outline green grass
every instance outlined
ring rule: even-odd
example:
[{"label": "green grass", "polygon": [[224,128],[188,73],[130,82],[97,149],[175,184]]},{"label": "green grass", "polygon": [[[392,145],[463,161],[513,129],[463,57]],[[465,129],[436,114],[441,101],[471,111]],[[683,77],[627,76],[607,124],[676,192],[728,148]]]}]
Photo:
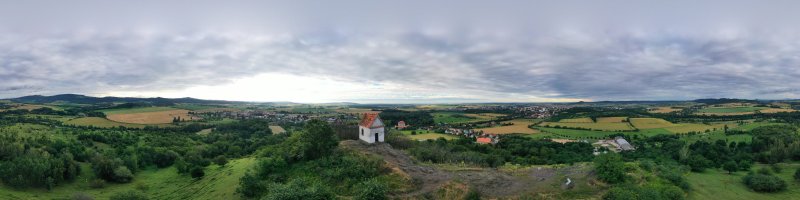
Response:
[{"label": "green grass", "polygon": [[704,108],[697,111],[697,112],[702,113],[736,113],[753,112],[764,109],[767,109],[763,107],[707,107],[709,108]]},{"label": "green grass", "polygon": [[121,114],[141,113],[146,112],[154,112],[163,111],[176,110],[176,108],[168,107],[143,107],[141,108],[134,108],[114,109],[109,109],[99,110],[99,112],[102,112],[106,114],[106,115]]},{"label": "green grass", "polygon": [[643,130],[639,132],[623,132],[601,131],[578,130],[568,129],[549,128],[541,127],[535,127],[540,130],[546,134],[534,134],[530,136],[534,138],[549,137],[554,138],[577,139],[584,139],[592,137],[605,137],[607,136],[621,133],[627,136],[639,135],[641,137],[646,136],[648,137],[660,134],[672,134],[666,130],[660,129],[653,129]]},{"label": "green grass", "polygon": [[436,123],[441,123],[452,124],[465,123],[478,121],[482,121],[483,120],[476,117],[469,117],[467,116],[463,113],[445,112],[434,112],[436,113],[431,113],[434,119],[435,124]]},{"label": "green grass", "polygon": [[[754,199],[761,200],[773,200],[796,199],[800,196],[800,184],[791,178],[796,169],[800,167],[798,164],[780,164],[783,168],[782,172],[777,175],[787,182],[788,186],[787,190],[779,193],[758,193],[750,190],[742,183],[741,179],[747,172],[737,172],[731,175],[721,170],[715,169],[711,169],[701,173],[690,173],[687,177],[687,179],[693,187],[687,199],[714,199],[737,200],[750,200]],[[768,167],[765,165],[757,165],[754,170],[758,169],[762,167]]]},{"label": "green grass", "polygon": [[634,130],[629,123],[604,123],[606,122],[598,123],[576,123],[570,122],[566,123],[562,122],[544,122],[538,125],[542,126],[546,126],[553,127],[557,126],[562,127],[578,128],[582,128],[596,130],[610,131],[621,130]]},{"label": "green grass", "polygon": [[81,193],[87,194],[97,199],[107,199],[115,193],[132,190],[140,190],[146,194],[152,199],[200,199],[204,200],[229,199],[241,199],[235,192],[241,176],[257,162],[252,158],[245,158],[230,161],[224,168],[213,164],[206,168],[206,176],[201,179],[194,179],[187,175],[178,174],[174,167],[162,169],[149,169],[139,172],[132,183],[120,184],[109,183],[105,188],[95,189],[89,187],[88,182],[93,179],[93,175],[88,164],[82,164],[82,174],[73,182],[58,186],[51,191],[40,189],[14,189],[4,186],[0,187],[0,199],[71,199],[74,194]]},{"label": "green grass", "polygon": [[764,126],[779,125],[784,124],[782,123],[764,122],[752,122],[754,123],[750,123],[744,124],[733,129],[733,130],[750,131],[753,129]]}]

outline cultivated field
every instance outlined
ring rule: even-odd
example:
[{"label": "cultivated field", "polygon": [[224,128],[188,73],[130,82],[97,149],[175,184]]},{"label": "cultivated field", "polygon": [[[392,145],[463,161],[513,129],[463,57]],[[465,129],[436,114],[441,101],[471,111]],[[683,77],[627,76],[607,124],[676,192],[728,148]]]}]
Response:
[{"label": "cultivated field", "polygon": [[494,134],[512,134],[516,133],[529,134],[535,134],[540,132],[538,130],[529,128],[530,125],[535,124],[539,120],[516,119],[515,120],[505,121],[501,123],[513,123],[513,125],[507,126],[500,126],[487,128],[475,129],[480,130],[485,133]]},{"label": "cultivated field", "polygon": [[762,107],[740,106],[730,106],[728,107],[709,107],[698,110],[695,114],[702,115],[718,115],[722,116],[729,115],[744,115],[753,114],[757,111],[763,110],[768,108]]},{"label": "cultivated field", "polygon": [[657,118],[630,118],[630,123],[635,127],[639,129],[663,128],[675,126],[674,124],[670,122],[663,119]]},{"label": "cultivated field", "polygon": [[64,123],[67,124],[81,126],[91,126],[103,128],[110,128],[122,126],[126,127],[135,128],[143,128],[147,126],[170,127],[175,127],[171,124],[161,124],[153,125],[137,124],[123,123],[109,120],[104,118],[96,117],[84,117],[82,118],[78,118],[67,121]]},{"label": "cultivated field", "polygon": [[188,110],[165,107],[149,107],[147,108],[123,109],[107,110],[103,111],[108,119],[114,121],[133,124],[165,124],[172,123],[174,118],[178,117],[182,120],[189,121],[195,118],[189,115]]},{"label": "cultivated field", "polygon": [[199,113],[208,113],[225,112],[236,112],[241,111],[241,109],[235,108],[204,108],[206,109],[195,110],[192,112]]},{"label": "cultivated field", "polygon": [[565,123],[593,123],[594,121],[590,118],[575,118],[571,119],[563,119],[558,122]]},{"label": "cultivated field", "polygon": [[431,114],[434,119],[434,123],[442,123],[451,124],[466,123],[484,121],[493,120],[505,115],[502,114],[490,113],[471,114],[451,112],[436,112]]},{"label": "cultivated field", "polygon": [[270,125],[269,127],[271,130],[273,134],[281,134],[286,132],[286,130],[280,126]]},{"label": "cultivated field", "polygon": [[457,139],[458,139],[458,136],[451,135],[447,134],[433,133],[423,133],[425,134],[408,135],[408,137],[414,140],[423,140],[443,138],[448,140]]},{"label": "cultivated field", "polygon": [[655,107],[657,108],[652,108],[648,110],[648,112],[655,113],[668,113],[673,112],[680,111],[683,109],[671,107]]},{"label": "cultivated field", "polygon": [[764,113],[772,113],[789,112],[795,112],[798,110],[783,108],[769,108],[765,109],[759,110],[759,112]]},{"label": "cultivated field", "polygon": [[625,130],[634,130],[629,123],[599,123],[601,122],[595,123],[574,123],[552,122],[544,122],[538,125],[540,126],[547,127],[553,127],[560,126],[558,127],[580,128],[596,130],[612,131]]},{"label": "cultivated field", "polygon": [[622,123],[627,121],[628,117],[599,117],[601,118],[597,118],[597,123]]}]

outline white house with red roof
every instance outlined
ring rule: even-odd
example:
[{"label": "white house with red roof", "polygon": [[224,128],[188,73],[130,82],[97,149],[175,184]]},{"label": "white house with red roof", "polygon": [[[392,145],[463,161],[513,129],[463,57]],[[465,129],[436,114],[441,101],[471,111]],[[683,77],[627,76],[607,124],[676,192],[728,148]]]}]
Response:
[{"label": "white house with red roof", "polygon": [[369,143],[384,142],[385,135],[384,132],[384,124],[380,119],[377,113],[365,113],[359,125],[359,139]]}]

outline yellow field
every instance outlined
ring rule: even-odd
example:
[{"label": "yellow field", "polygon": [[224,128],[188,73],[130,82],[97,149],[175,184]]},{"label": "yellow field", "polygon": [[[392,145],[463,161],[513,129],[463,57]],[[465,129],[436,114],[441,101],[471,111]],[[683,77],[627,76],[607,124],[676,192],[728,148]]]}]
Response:
[{"label": "yellow field", "polygon": [[541,126],[550,127],[561,126],[559,127],[582,128],[596,130],[614,131],[619,130],[634,130],[628,123],[574,123],[552,122],[544,122],[539,125]]},{"label": "yellow field", "polygon": [[504,126],[485,128],[477,129],[489,134],[511,134],[515,133],[530,134],[540,133],[541,131],[529,128],[530,125],[535,124],[535,121],[522,119],[514,119],[516,120],[505,121],[501,123],[513,123],[513,125],[508,126]]},{"label": "yellow field", "polygon": [[600,117],[602,118],[597,118],[597,123],[620,123],[625,122],[628,117]]},{"label": "yellow field", "polygon": [[675,126],[674,124],[670,122],[663,119],[655,118],[630,118],[630,121],[633,126],[639,129],[643,129],[662,128]]},{"label": "yellow field", "polygon": [[563,119],[558,122],[565,123],[593,123],[594,121],[590,118],[575,118],[571,119]]},{"label": "yellow field", "polygon": [[789,112],[794,112],[798,111],[793,109],[779,108],[769,108],[767,109],[759,110],[759,112],[764,113],[772,113]]},{"label": "yellow field", "polygon": [[281,134],[286,132],[286,130],[280,126],[278,126],[270,125],[269,127],[273,133],[274,134]]},{"label": "yellow field", "polygon": [[[126,127],[135,128],[143,128],[149,125],[138,124],[134,124],[122,123],[108,120],[108,119],[97,117],[85,117],[81,118],[78,118],[67,121],[64,123],[67,124],[81,126],[91,126],[103,128],[110,128],[122,126]],[[168,124],[159,124],[158,127],[174,127],[174,125]]]},{"label": "yellow field", "polygon": [[150,112],[132,113],[116,114],[108,115],[107,117],[109,120],[126,123],[137,124],[165,124],[172,123],[175,117],[179,117],[183,120],[188,121],[195,119],[188,114],[189,110],[177,109],[174,110],[162,111]]},{"label": "yellow field", "polygon": [[653,108],[647,112],[656,113],[668,113],[677,111],[681,111],[682,109],[675,108],[669,107],[655,107],[657,108]]}]

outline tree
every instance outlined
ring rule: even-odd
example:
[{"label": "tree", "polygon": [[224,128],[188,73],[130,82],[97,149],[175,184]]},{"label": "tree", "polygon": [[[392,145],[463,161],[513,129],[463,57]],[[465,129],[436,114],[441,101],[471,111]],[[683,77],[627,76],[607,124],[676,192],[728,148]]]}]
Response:
[{"label": "tree", "polygon": [[620,155],[615,153],[606,153],[598,156],[594,161],[594,165],[597,175],[599,179],[609,183],[619,183],[624,181],[625,175],[624,168],[624,164],[622,160]]},{"label": "tree", "polygon": [[746,176],[742,179],[745,185],[757,192],[777,192],[785,190],[787,186],[786,182],[778,177],[773,175],[769,175],[758,173],[751,173]]},{"label": "tree", "polygon": [[306,123],[304,130],[292,136],[292,140],[295,141],[292,154],[298,160],[311,160],[325,156],[330,155],[338,144],[338,140],[332,128],[326,122],[314,119]]},{"label": "tree", "polygon": [[729,174],[734,173],[732,172],[738,171],[739,168],[736,163],[732,161],[729,161],[723,164],[723,169],[727,171],[728,171]]}]

